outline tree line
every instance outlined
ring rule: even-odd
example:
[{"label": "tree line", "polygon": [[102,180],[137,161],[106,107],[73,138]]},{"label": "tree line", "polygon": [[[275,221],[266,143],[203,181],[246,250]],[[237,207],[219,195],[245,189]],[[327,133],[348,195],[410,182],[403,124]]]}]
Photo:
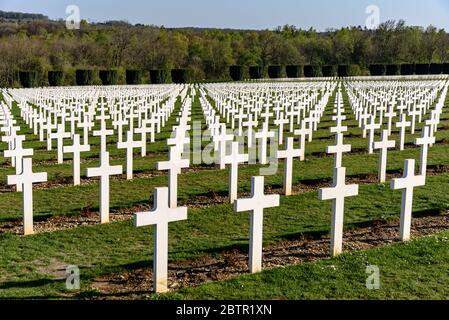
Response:
[{"label": "tree line", "polygon": [[354,75],[369,75],[373,65],[384,66],[399,73],[402,65],[414,66],[447,63],[449,59],[449,37],[445,30],[430,26],[426,28],[405,25],[404,21],[387,21],[374,30],[358,27],[349,27],[321,32],[312,29],[304,30],[288,25],[271,30],[231,30],[187,28],[173,29],[155,26],[133,25],[120,21],[92,24],[82,21],[80,30],[67,30],[63,21],[35,20],[31,21],[0,21],[0,86],[20,86],[20,72],[32,71],[37,85],[49,85],[49,72],[63,72],[63,84],[70,85],[77,83],[77,70],[91,70],[89,83],[102,84],[99,71],[103,70],[103,77],[113,77],[115,83],[125,83],[131,71],[138,71],[144,83],[151,82],[150,70],[168,70],[167,80],[174,70],[188,70],[189,79],[197,81],[231,80],[230,66],[240,66],[243,79],[250,76],[250,70],[259,71],[264,76],[271,72],[277,74],[278,70],[275,66],[279,66],[284,77],[288,71],[285,66],[300,66],[304,75],[306,67],[310,72],[338,74],[339,69]]}]

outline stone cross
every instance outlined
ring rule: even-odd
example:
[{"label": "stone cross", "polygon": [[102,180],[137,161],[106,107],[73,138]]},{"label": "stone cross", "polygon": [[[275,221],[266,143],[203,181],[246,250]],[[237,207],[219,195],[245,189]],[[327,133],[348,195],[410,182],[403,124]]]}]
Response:
[{"label": "stone cross", "polygon": [[109,160],[109,152],[101,152],[101,156],[100,167],[96,168],[87,168],[87,177],[100,177],[100,219],[102,224],[109,222],[109,192],[110,176],[122,174],[123,170],[122,165],[116,166],[111,166]]},{"label": "stone cross", "polygon": [[411,122],[406,120],[406,116],[405,114],[401,114],[400,121],[396,123],[396,127],[399,128],[400,128],[400,149],[401,151],[404,150],[405,140],[405,129],[411,125]]},{"label": "stone cross", "polygon": [[58,125],[58,128],[56,133],[51,133],[50,135],[50,139],[56,139],[57,141],[57,158],[58,164],[62,164],[63,162],[63,139],[66,138],[70,138],[70,136],[71,136],[69,132],[65,132],[65,126],[63,123]]},{"label": "stone cross", "polygon": [[434,144],[436,140],[434,136],[432,136],[431,131],[429,126],[424,126],[426,127],[423,127],[421,138],[419,138],[415,139],[415,144],[421,146],[420,157],[420,175],[426,177],[427,173],[427,162],[429,145],[430,146]]},{"label": "stone cross", "polygon": [[177,180],[179,174],[181,174],[181,168],[189,168],[190,161],[188,160],[182,159],[182,149],[177,146],[171,146],[169,156],[169,161],[161,162],[157,162],[157,170],[169,170],[169,204],[171,208],[177,207],[177,189],[178,185]]},{"label": "stone cross", "polygon": [[117,146],[119,150],[120,149],[126,149],[126,172],[127,180],[132,180],[133,178],[133,152],[134,148],[142,148],[143,142],[144,141],[134,141],[133,138],[133,133],[131,130],[127,132],[127,141],[125,142],[118,142]]},{"label": "stone cross", "polygon": [[250,239],[249,262],[249,268],[251,273],[255,273],[262,270],[263,232],[263,214],[265,209],[279,206],[280,200],[280,195],[264,195],[264,177],[252,177],[251,182],[251,196],[247,199],[239,199],[234,201],[234,211],[238,212],[251,211],[250,224]]},{"label": "stone cross", "polygon": [[154,196],[154,206],[152,210],[148,212],[144,212],[136,213],[134,217],[135,226],[138,227],[154,225],[153,279],[153,290],[157,293],[163,293],[168,291],[168,235],[168,224],[171,222],[187,220],[187,207],[170,207],[168,204],[168,188],[164,187],[165,188],[156,188]]},{"label": "stone cross", "polygon": [[333,154],[335,155],[334,160],[334,168],[337,168],[342,166],[342,157],[343,153],[346,153],[351,151],[351,145],[347,144],[343,144],[343,134],[341,133],[337,133],[336,136],[336,140],[335,138],[336,144],[333,146],[328,146],[326,150],[328,154]]},{"label": "stone cross", "polygon": [[388,140],[389,135],[388,130],[383,130],[381,138],[381,141],[377,142],[374,143],[374,149],[379,149],[381,150],[380,154],[379,163],[379,179],[380,183],[385,183],[386,179],[387,153],[389,148],[394,148],[396,143],[394,140]]},{"label": "stone cross", "polygon": [[319,200],[332,200],[332,212],[331,235],[331,256],[333,257],[341,254],[342,250],[344,207],[345,198],[358,195],[358,185],[346,185],[345,181],[346,173],[346,168],[342,167],[334,168],[334,179],[333,186],[329,188],[323,188],[319,190]]},{"label": "stone cross", "polygon": [[259,152],[259,160],[260,164],[264,165],[267,164],[267,146],[268,140],[269,138],[273,138],[276,134],[272,131],[268,130],[268,125],[265,125],[263,129],[257,132],[256,131],[255,137],[256,139],[260,139]]},{"label": "stone cross", "polygon": [[47,173],[34,173],[32,170],[32,158],[22,158],[22,172],[18,175],[13,175],[7,176],[7,181],[8,185],[22,186],[23,219],[24,235],[29,235],[34,233],[33,228],[33,192],[32,187],[34,182],[35,183],[43,182],[47,181]]},{"label": "stone cross", "polygon": [[[31,149],[24,149],[22,146],[22,141],[24,140],[24,136],[17,136],[17,139],[15,139],[15,149],[11,150],[5,150],[4,153],[4,157],[8,157],[7,158],[11,157],[11,162],[13,166],[15,165],[16,176],[17,175],[19,175],[22,171],[22,160],[24,157],[33,156],[35,150]],[[22,191],[22,186],[20,183],[16,188],[17,191],[20,192]]]},{"label": "stone cross", "polygon": [[229,198],[231,204],[237,199],[238,175],[238,165],[241,163],[248,162],[249,158],[248,154],[239,154],[239,142],[233,142],[231,149],[231,154],[226,156],[224,160],[225,164],[230,164],[229,177]]},{"label": "stone cross", "polygon": [[366,128],[369,132],[368,139],[368,152],[369,154],[373,154],[374,134],[376,129],[379,129],[381,126],[381,124],[375,122],[375,118],[376,117],[372,116],[370,118],[370,124],[368,124],[367,123]]},{"label": "stone cross", "polygon": [[289,197],[292,193],[292,185],[293,163],[293,159],[296,157],[300,157],[301,153],[301,149],[294,149],[294,138],[290,137],[286,139],[286,149],[281,151],[277,151],[277,159],[285,159],[284,162],[284,194]]},{"label": "stone cross", "polygon": [[403,189],[402,196],[401,212],[400,225],[400,238],[402,241],[406,241],[410,240],[411,219],[412,213],[413,197],[414,187],[425,186],[425,176],[419,175],[420,176],[415,175],[415,159],[410,159],[405,161],[404,166],[404,173],[402,178],[393,179],[391,183],[391,188],[395,190],[399,189]]},{"label": "stone cross", "polygon": [[75,186],[80,185],[80,154],[83,152],[89,152],[90,150],[90,145],[81,145],[80,142],[80,136],[79,134],[75,134],[74,136],[73,134],[73,145],[71,146],[64,146],[63,148],[63,152],[66,153],[72,153],[73,155],[73,172],[74,184]]}]

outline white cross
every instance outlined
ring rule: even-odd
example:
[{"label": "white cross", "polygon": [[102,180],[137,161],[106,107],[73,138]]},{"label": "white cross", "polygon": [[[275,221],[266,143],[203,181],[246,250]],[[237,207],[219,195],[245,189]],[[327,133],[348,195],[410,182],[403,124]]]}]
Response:
[{"label": "white cross", "polygon": [[404,169],[404,173],[402,178],[393,179],[391,183],[391,188],[395,190],[400,189],[404,189],[402,195],[401,213],[400,228],[400,237],[402,241],[406,241],[410,240],[411,218],[412,213],[413,197],[413,192],[415,187],[424,186],[425,184],[425,177],[421,175],[417,176],[415,174],[415,160],[411,159],[405,160]]},{"label": "white cross", "polygon": [[259,160],[260,164],[264,165],[267,164],[267,143],[269,138],[273,138],[275,134],[274,133],[273,131],[268,130],[268,126],[264,126],[264,128],[255,134],[255,139],[260,139],[259,154]]},{"label": "white cross", "polygon": [[245,122],[242,124],[247,127],[247,144],[248,148],[252,148],[253,138],[253,126],[256,126],[257,128],[258,122],[259,121],[254,120],[253,122],[252,117],[252,116],[253,115],[249,114],[249,119]]},{"label": "white cross", "polygon": [[80,154],[83,152],[89,152],[90,150],[90,145],[81,145],[80,142],[80,136],[79,134],[75,134],[74,136],[73,134],[73,145],[71,146],[64,146],[63,148],[63,152],[66,153],[73,153],[73,172],[74,184],[75,186],[80,185]]},{"label": "white cross", "polygon": [[152,210],[148,212],[140,212],[135,214],[134,218],[136,227],[154,225],[154,240],[153,277],[154,291],[157,293],[163,293],[168,291],[168,283],[167,279],[168,267],[168,224],[171,222],[187,220],[187,207],[169,207],[168,202],[168,188],[164,187],[165,188],[156,188],[154,195],[154,206]]},{"label": "white cross", "polygon": [[301,153],[301,149],[294,149],[294,138],[290,137],[286,139],[286,149],[281,151],[277,151],[277,159],[285,159],[284,162],[284,194],[289,197],[292,193],[292,185],[293,163],[293,159],[296,157],[300,157]]},{"label": "white cross", "polygon": [[319,190],[319,200],[332,200],[332,212],[331,235],[331,256],[333,257],[340,254],[342,251],[343,227],[344,207],[345,198],[358,195],[358,185],[345,185],[346,168],[342,167],[338,168],[334,168],[334,180],[332,188],[323,188]]},{"label": "white cross", "polygon": [[101,153],[105,153],[107,151],[106,147],[107,143],[107,136],[113,135],[114,133],[114,131],[112,130],[108,130],[106,126],[106,124],[104,120],[102,120],[101,123],[101,129],[99,130],[93,131],[93,136],[99,136],[101,140],[100,145],[100,151]]},{"label": "white cross", "polygon": [[237,199],[238,174],[238,167],[239,163],[249,162],[249,158],[248,154],[239,154],[239,142],[233,142],[231,149],[231,154],[226,156],[224,160],[225,164],[230,164],[229,179],[229,197],[230,203],[233,203],[235,199]]},{"label": "white cross", "polygon": [[56,139],[57,141],[57,158],[58,164],[62,164],[63,162],[63,139],[66,138],[70,138],[70,136],[71,136],[69,132],[65,132],[65,126],[63,123],[58,125],[58,128],[56,133],[51,133],[50,135],[50,139]]},{"label": "white cross", "polygon": [[334,154],[334,168],[337,168],[342,166],[342,157],[343,153],[346,153],[351,151],[351,145],[347,144],[343,144],[343,138],[344,138],[342,133],[337,133],[335,139],[335,143],[337,143],[333,146],[328,146],[327,149],[327,153],[330,154]]},{"label": "white cross", "polygon": [[387,153],[389,148],[394,148],[396,143],[394,140],[388,140],[389,134],[388,135],[388,130],[383,130],[382,132],[381,141],[377,142],[374,143],[374,149],[379,149],[381,150],[380,154],[379,163],[379,179],[380,183],[384,183],[386,180],[387,155]]},{"label": "white cross", "polygon": [[423,127],[421,138],[419,138],[415,139],[415,144],[421,146],[420,157],[420,175],[426,177],[427,171],[427,164],[428,152],[429,146],[431,146],[435,143],[436,139],[431,135],[431,131],[429,126],[424,126],[426,127]]},{"label": "white cross", "polygon": [[157,162],[157,170],[169,170],[169,204],[171,208],[177,207],[177,182],[178,174],[181,174],[181,168],[188,168],[190,161],[182,158],[182,150],[176,146],[171,146],[169,156],[169,161],[161,162]]},{"label": "white cross", "polygon": [[126,149],[126,170],[127,180],[132,180],[133,178],[133,152],[134,148],[142,148],[143,142],[144,141],[137,141],[133,140],[133,133],[131,130],[127,132],[127,141],[125,142],[120,142],[117,144],[117,148],[120,149]]},{"label": "white cross", "polygon": [[400,149],[401,151],[404,150],[405,140],[405,129],[411,125],[411,122],[406,120],[406,116],[405,114],[401,114],[400,120],[401,121],[396,123],[396,127],[399,128],[400,128]]},{"label": "white cross", "polygon": [[8,185],[22,186],[23,198],[23,217],[24,235],[29,235],[34,233],[33,228],[33,183],[43,182],[47,181],[47,173],[34,173],[32,170],[32,158],[22,158],[22,172],[18,175],[13,175],[7,176],[7,181]]},{"label": "white cross", "polygon": [[299,135],[299,141],[301,153],[300,156],[300,161],[304,161],[305,160],[305,156],[306,138],[307,133],[308,135],[309,130],[305,128],[305,121],[302,121],[301,124],[301,129],[298,129],[294,130],[294,135]]},{"label": "white cross", "polygon": [[[25,136],[16,136],[15,143],[15,149],[11,150],[5,150],[4,153],[4,157],[11,157],[11,162],[13,166],[15,165],[16,176],[17,175],[19,175],[22,171],[22,158],[30,156],[33,156],[35,150],[31,149],[24,149],[22,146],[22,141],[25,140]],[[17,185],[16,189],[17,193],[22,191],[22,187],[21,185]]]},{"label": "white cross", "polygon": [[369,131],[368,142],[368,150],[369,154],[371,154],[375,151],[373,151],[374,137],[375,130],[380,128],[381,126],[381,124],[375,122],[375,118],[376,117],[372,116],[370,118],[370,124],[368,124],[364,127]]},{"label": "white cross", "polygon": [[218,151],[217,153],[217,158],[218,156],[217,162],[219,163],[220,167],[221,170],[225,169],[224,157],[226,156],[226,150],[227,142],[229,141],[233,141],[234,139],[234,135],[232,134],[227,134],[226,131],[226,125],[222,123],[221,127],[220,134],[213,137],[213,141],[218,144],[218,150],[217,149],[216,147],[215,151]]},{"label": "white cross", "polygon": [[252,177],[251,182],[251,196],[247,199],[239,199],[234,201],[234,211],[238,212],[251,211],[250,222],[250,240],[249,263],[249,268],[251,273],[255,273],[262,270],[263,232],[263,214],[265,209],[279,206],[280,200],[280,195],[264,195],[264,177],[258,177]]},{"label": "white cross", "polygon": [[100,167],[96,168],[87,168],[87,177],[100,177],[100,219],[102,224],[109,222],[109,192],[110,176],[122,174],[123,170],[122,165],[116,166],[111,166],[109,160],[109,152],[101,152],[101,156]]}]

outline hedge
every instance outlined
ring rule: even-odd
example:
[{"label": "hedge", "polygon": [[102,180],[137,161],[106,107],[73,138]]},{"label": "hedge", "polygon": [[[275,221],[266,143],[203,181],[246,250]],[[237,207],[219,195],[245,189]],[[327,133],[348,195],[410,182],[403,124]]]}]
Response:
[{"label": "hedge", "polygon": [[19,71],[19,80],[23,88],[30,88],[38,86],[37,85],[37,72],[35,71]]},{"label": "hedge", "polygon": [[443,74],[449,74],[449,63],[444,63],[442,66],[442,70]]},{"label": "hedge", "polygon": [[391,76],[399,75],[400,73],[400,65],[394,64],[388,64],[386,67],[386,75]]},{"label": "hedge", "polygon": [[282,66],[278,65],[272,65],[268,67],[268,74],[269,78],[274,79],[278,79],[282,77]]},{"label": "hedge", "polygon": [[418,75],[428,75],[430,70],[430,65],[428,64],[416,64],[415,67],[415,73]]},{"label": "hedge", "polygon": [[442,64],[432,63],[431,65],[430,63],[429,72],[430,74],[435,75],[441,74],[443,70],[443,66]]},{"label": "hedge", "polygon": [[249,75],[251,79],[260,79],[264,76],[262,74],[263,72],[262,67],[258,66],[250,66],[249,69]]},{"label": "hedge", "polygon": [[116,85],[117,83],[118,75],[117,70],[100,70],[99,72],[99,76],[103,85]]},{"label": "hedge", "polygon": [[[188,83],[190,80],[190,73],[188,69],[172,69],[171,72],[171,76],[173,83],[181,84],[184,83]],[[150,78],[151,76],[151,71],[150,73]]]},{"label": "hedge", "polygon": [[90,69],[77,69],[76,72],[76,84],[79,86],[83,86],[92,85],[94,82],[94,71]]},{"label": "hedge", "polygon": [[234,65],[229,67],[229,72],[230,76],[233,81],[239,81],[243,80],[243,67],[239,65]]},{"label": "hedge", "polygon": [[[150,70],[150,83],[153,84],[164,84],[169,82],[169,71],[166,69],[152,69],[154,70]],[[180,74],[179,82],[175,82],[175,80],[173,80],[173,82],[178,83],[185,83],[189,81],[188,76],[184,80],[185,75]],[[176,71],[181,73],[184,72],[189,72],[185,69],[174,69],[180,71]],[[173,71],[172,69],[172,73],[173,75]]]},{"label": "hedge", "polygon": [[132,70],[128,69],[127,71],[126,69],[126,83],[129,85],[137,85],[142,83],[142,74],[141,70]]},{"label": "hedge", "polygon": [[303,73],[302,70],[302,66],[298,65],[287,65],[286,68],[286,73],[288,78],[297,78],[301,77]]},{"label": "hedge", "polygon": [[317,65],[308,65],[304,66],[304,76],[309,78],[312,77],[319,77],[322,75],[321,71],[321,67]]},{"label": "hedge", "polygon": [[403,75],[414,75],[415,71],[415,65],[413,64],[402,64],[400,70],[400,74]]},{"label": "hedge", "polygon": [[63,86],[64,84],[64,72],[62,71],[58,71],[54,70],[52,71],[48,71],[47,77],[48,75],[48,81],[50,86]]},{"label": "hedge", "polygon": [[340,77],[347,77],[351,75],[351,66],[349,65],[338,65],[337,68],[337,76]]},{"label": "hedge", "polygon": [[386,65],[382,64],[373,64],[369,66],[369,68],[371,76],[382,76],[386,74]]},{"label": "hedge", "polygon": [[327,65],[322,67],[322,73],[323,77],[332,77],[336,76],[337,72],[337,70],[336,66],[331,65]]}]

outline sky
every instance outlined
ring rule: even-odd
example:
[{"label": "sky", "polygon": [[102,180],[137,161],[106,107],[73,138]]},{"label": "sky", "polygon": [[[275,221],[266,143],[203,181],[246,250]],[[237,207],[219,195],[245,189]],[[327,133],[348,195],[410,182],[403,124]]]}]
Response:
[{"label": "sky", "polygon": [[319,31],[346,26],[365,26],[368,15],[365,11],[368,5],[376,5],[379,9],[380,22],[403,19],[409,25],[427,26],[431,24],[437,27],[449,30],[449,0],[296,0],[154,0],[4,0],[0,0],[0,10],[7,11],[15,11],[44,14],[53,19],[66,18],[66,6],[71,5],[78,5],[81,18],[95,23],[110,20],[125,20],[133,24],[140,23],[145,24],[162,25],[166,27],[195,27],[218,28],[247,29],[272,29],[278,26],[288,24],[305,29],[312,27]]}]

